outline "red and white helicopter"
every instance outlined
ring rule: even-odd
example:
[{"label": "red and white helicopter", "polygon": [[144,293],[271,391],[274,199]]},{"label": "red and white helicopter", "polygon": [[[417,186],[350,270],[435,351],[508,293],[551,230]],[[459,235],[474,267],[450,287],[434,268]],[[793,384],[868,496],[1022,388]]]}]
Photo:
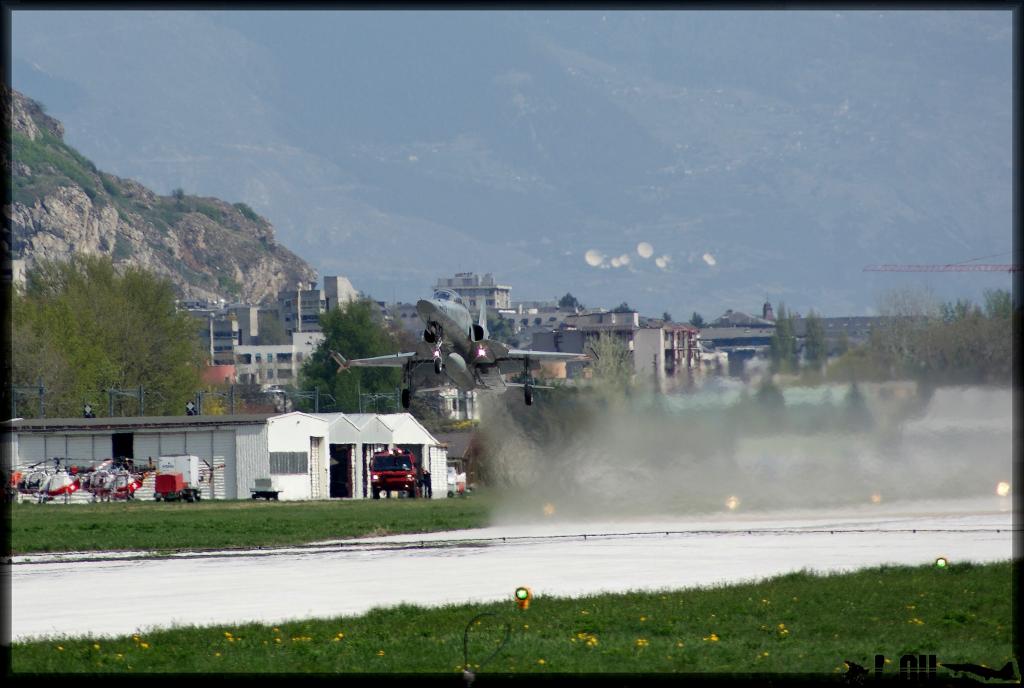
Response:
[{"label": "red and white helicopter", "polygon": [[28,467],[28,472],[17,481],[17,489],[21,494],[34,495],[39,503],[51,501],[63,496],[64,503],[68,503],[70,496],[82,487],[76,466],[69,466],[68,459],[53,457],[53,466],[45,466],[43,461]]},{"label": "red and white helicopter", "polygon": [[134,499],[134,494],[142,485],[147,472],[143,471],[139,472],[135,471],[132,459],[119,457],[111,459],[107,459],[85,473],[82,479],[81,487],[92,494],[93,501],[130,500]]}]

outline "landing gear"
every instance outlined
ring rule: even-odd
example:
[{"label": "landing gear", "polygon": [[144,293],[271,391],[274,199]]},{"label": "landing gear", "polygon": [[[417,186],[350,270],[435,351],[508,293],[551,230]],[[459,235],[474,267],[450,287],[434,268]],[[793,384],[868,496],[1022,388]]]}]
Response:
[{"label": "landing gear", "polygon": [[444,369],[443,362],[439,355],[434,357],[433,365],[435,374],[439,375],[442,374]]},{"label": "landing gear", "polygon": [[403,409],[409,409],[411,402],[411,390],[408,388],[403,388],[401,394],[401,401]]},{"label": "landing gear", "polygon": [[525,404],[528,406],[532,405],[533,401],[533,391],[530,382],[530,377],[529,360],[524,357],[523,362],[524,397]]}]

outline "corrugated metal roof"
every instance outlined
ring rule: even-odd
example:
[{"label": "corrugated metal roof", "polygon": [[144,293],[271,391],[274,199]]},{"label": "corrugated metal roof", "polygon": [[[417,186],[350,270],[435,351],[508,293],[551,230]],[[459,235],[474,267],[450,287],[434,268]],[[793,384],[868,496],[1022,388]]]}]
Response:
[{"label": "corrugated metal roof", "polygon": [[78,430],[82,431],[101,430],[196,426],[258,424],[263,424],[270,418],[282,414],[238,414],[218,416],[167,416],[99,418],[55,418],[19,419],[3,421],[4,430],[22,432],[51,432],[61,430]]}]

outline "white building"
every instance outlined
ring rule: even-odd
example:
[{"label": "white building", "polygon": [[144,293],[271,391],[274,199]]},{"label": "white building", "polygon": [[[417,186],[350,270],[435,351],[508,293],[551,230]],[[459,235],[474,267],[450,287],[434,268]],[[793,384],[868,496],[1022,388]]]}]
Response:
[{"label": "white building", "polygon": [[297,379],[299,370],[305,361],[316,349],[324,338],[323,332],[293,332],[291,336],[292,343],[283,345],[263,345],[235,346],[234,360],[238,382],[245,384],[293,384]]},{"label": "white building", "polygon": [[[156,463],[161,455],[193,454],[201,459],[201,495],[207,499],[249,499],[258,479],[270,479],[281,500],[319,500],[334,497],[365,498],[368,493],[369,460],[374,451],[396,447],[408,449],[417,457],[417,471],[425,463],[431,471],[434,498],[446,496],[446,449],[409,414],[309,414],[295,412],[278,415],[191,416],[115,418],[18,419],[5,422],[4,468],[24,471],[28,466],[57,457],[85,468],[113,457],[133,458],[137,468]],[[153,481],[152,473],[135,496],[139,499],[152,499]],[[78,492],[72,501],[89,501],[90,494]]]},{"label": "white building", "polygon": [[396,447],[408,450],[416,457],[417,473],[425,466],[430,470],[433,498],[445,497],[447,452],[442,443],[432,436],[410,413],[380,415],[379,414],[316,414],[327,420],[330,463],[330,497],[366,498],[370,497],[370,459],[374,452]]}]

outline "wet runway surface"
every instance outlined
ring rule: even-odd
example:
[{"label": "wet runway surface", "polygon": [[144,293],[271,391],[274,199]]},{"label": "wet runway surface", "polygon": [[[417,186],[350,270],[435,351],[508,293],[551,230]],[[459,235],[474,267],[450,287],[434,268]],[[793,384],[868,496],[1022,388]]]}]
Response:
[{"label": "wet runway surface", "polygon": [[4,573],[10,577],[12,640],[61,635],[118,635],[175,625],[209,625],[360,614],[372,608],[406,602],[427,605],[509,599],[517,585],[529,585],[537,596],[580,596],[598,592],[693,587],[754,580],[803,569],[824,572],[850,570],[884,564],[924,564],[944,556],[952,563],[1010,560],[1012,552],[1010,499],[994,497],[936,502],[906,502],[826,511],[738,513],[623,521],[574,523],[553,520],[464,531],[337,541],[304,547],[186,554],[158,558],[102,553],[16,557]]}]

